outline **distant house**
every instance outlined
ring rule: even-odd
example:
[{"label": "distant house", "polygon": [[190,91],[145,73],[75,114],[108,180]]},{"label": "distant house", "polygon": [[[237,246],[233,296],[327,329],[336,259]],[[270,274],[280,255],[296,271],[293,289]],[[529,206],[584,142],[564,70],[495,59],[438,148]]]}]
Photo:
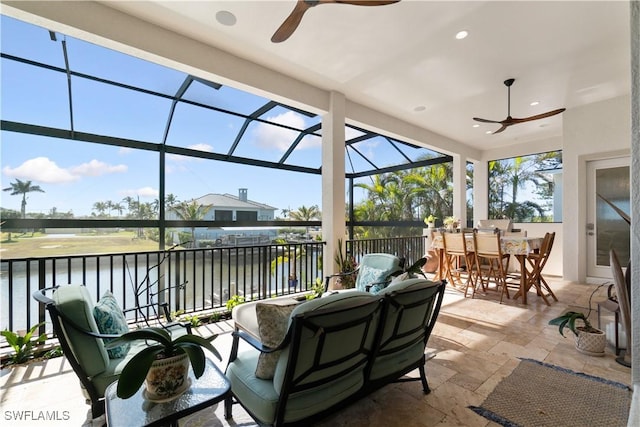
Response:
[{"label": "distant house", "polygon": [[[207,194],[194,200],[200,205],[209,205],[213,207],[205,214],[204,221],[269,221],[274,220],[277,208],[248,199],[248,189],[240,187],[238,197],[230,194]],[[270,243],[277,235],[277,229],[272,227],[199,227],[195,229],[196,238],[200,246],[219,245],[246,245]],[[174,210],[168,209],[166,215],[167,220],[175,220],[180,219]],[[183,228],[182,231],[191,231],[190,228]],[[173,236],[175,241],[177,236]]]},{"label": "distant house", "polygon": [[200,205],[211,205],[212,209],[208,213],[205,218],[206,220],[229,221],[267,221],[274,220],[277,208],[261,203],[252,201],[248,199],[248,190],[240,187],[238,197],[230,194],[208,194],[199,198],[195,199]]}]

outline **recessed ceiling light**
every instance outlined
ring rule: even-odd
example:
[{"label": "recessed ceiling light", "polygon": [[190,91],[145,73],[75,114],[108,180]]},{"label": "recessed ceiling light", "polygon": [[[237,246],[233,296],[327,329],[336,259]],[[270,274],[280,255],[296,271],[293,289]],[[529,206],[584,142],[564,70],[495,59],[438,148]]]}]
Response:
[{"label": "recessed ceiling light", "polygon": [[234,14],[228,11],[222,10],[223,11],[218,11],[216,14],[216,20],[221,24],[227,26],[232,26],[236,24],[237,20]]},{"label": "recessed ceiling light", "polygon": [[477,128],[481,125],[477,124],[473,124],[472,128],[473,126],[473,128]]},{"label": "recessed ceiling light", "polygon": [[484,133],[488,134],[492,134],[494,132],[490,131],[487,131]]},{"label": "recessed ceiling light", "polygon": [[463,31],[459,31],[455,36],[456,39],[461,40],[467,37],[468,36],[468,32],[465,30],[461,30]]},{"label": "recessed ceiling light", "polygon": [[417,112],[425,111],[426,109],[426,107],[424,106],[418,106],[414,108],[414,111]]},{"label": "recessed ceiling light", "polygon": [[530,106],[535,106],[539,105],[539,101],[534,101],[530,103]]}]

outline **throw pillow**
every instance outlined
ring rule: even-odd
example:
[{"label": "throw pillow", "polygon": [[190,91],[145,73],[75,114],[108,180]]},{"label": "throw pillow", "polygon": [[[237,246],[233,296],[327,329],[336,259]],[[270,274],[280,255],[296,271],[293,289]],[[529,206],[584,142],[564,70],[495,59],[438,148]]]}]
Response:
[{"label": "throw pillow", "polygon": [[[110,291],[106,291],[103,296],[94,307],[94,317],[100,333],[105,334],[122,334],[129,331],[128,325],[125,317],[114,296]],[[124,344],[107,350],[110,359],[115,359],[124,357],[130,348],[129,342]],[[106,344],[110,339],[104,339]]]},{"label": "throw pillow", "polygon": [[386,282],[389,275],[388,270],[374,268],[369,266],[363,265],[358,272],[357,289],[361,291],[367,291],[366,287],[370,285],[377,285],[376,288],[378,290],[384,287]]},{"label": "throw pillow", "polygon": [[[282,301],[262,302],[256,303],[256,313],[259,333],[262,344],[271,348],[275,348],[281,344],[285,337],[288,329],[290,315],[294,308],[300,304],[291,299],[286,299]],[[277,362],[280,355],[280,351],[269,353],[260,353],[255,373],[256,377],[263,379],[272,379],[275,371]]]}]

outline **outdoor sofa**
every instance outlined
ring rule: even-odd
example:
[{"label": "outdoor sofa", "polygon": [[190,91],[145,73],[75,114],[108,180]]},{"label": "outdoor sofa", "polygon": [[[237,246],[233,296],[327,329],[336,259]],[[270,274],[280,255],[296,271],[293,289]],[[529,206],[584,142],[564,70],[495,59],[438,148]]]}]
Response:
[{"label": "outdoor sofa", "polygon": [[[430,393],[425,371],[425,348],[440,309],[446,282],[411,278],[404,280],[397,280],[376,294],[356,290],[337,292],[305,302],[283,297],[269,301],[251,302],[236,306],[232,315],[236,322],[231,353],[226,373],[231,385],[232,396],[225,400],[225,418],[232,418],[232,404],[239,402],[260,425],[308,425],[310,421],[328,415],[391,382],[421,379],[424,392]],[[419,378],[403,377],[414,369],[419,369]]]}]

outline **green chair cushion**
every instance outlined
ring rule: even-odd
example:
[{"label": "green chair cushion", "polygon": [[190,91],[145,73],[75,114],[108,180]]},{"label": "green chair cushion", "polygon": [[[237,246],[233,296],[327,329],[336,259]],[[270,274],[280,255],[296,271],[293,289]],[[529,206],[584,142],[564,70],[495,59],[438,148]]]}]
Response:
[{"label": "green chair cushion", "polygon": [[[100,333],[93,314],[93,304],[92,299],[86,287],[78,285],[61,286],[52,294],[57,310],[72,321],[80,328],[95,333]],[[70,346],[75,356],[89,377],[95,376],[105,370],[109,362],[108,354],[101,339],[89,336],[63,323],[63,328]]]}]

